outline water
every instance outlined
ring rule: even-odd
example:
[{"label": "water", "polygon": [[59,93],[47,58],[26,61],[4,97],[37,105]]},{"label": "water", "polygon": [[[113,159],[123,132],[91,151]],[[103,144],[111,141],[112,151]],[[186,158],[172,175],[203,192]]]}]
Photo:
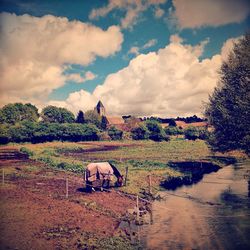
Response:
[{"label": "water", "polygon": [[198,183],[194,185],[182,187],[174,191],[164,191],[160,192],[161,196],[165,197],[164,200],[153,202],[153,224],[143,227],[142,234],[142,241],[147,249],[161,250],[162,249],[222,249],[250,249],[250,195],[249,191],[250,179],[249,180],[250,168],[249,163],[235,165],[231,165],[224,168],[215,173],[208,174]]}]

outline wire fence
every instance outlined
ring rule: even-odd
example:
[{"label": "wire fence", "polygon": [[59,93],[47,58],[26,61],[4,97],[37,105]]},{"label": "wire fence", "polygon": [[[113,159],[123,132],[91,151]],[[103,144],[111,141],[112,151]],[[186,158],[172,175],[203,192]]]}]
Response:
[{"label": "wire fence", "polygon": [[[141,209],[140,202],[147,205],[154,206],[154,208],[161,208],[168,211],[176,212],[176,209],[165,207],[167,206],[160,203],[161,201],[156,202],[152,195],[152,201],[145,198],[140,197],[139,195],[131,194],[112,188],[108,189],[106,188],[100,187],[101,191],[114,192],[121,196],[127,197],[135,202],[135,209],[137,221],[141,215],[147,211],[151,211],[151,209],[146,210]],[[73,197],[76,197],[80,194],[75,192],[72,195],[70,192],[72,187],[85,187],[89,186],[93,189],[93,185],[85,183],[84,178],[77,177],[70,179],[67,177],[64,178],[60,177],[60,178],[53,176],[33,176],[39,180],[47,180],[60,181],[64,182],[65,192],[64,194],[56,194],[55,197],[59,197],[69,199]],[[160,200],[169,197],[173,196],[178,198],[191,200],[205,206],[211,205],[212,206],[219,205],[221,204],[216,204],[205,201],[202,201],[199,199],[186,194],[182,195],[171,193],[167,191],[164,191],[165,195],[160,196]],[[213,216],[205,214],[192,214],[197,217],[216,218],[229,218],[240,217],[244,217],[247,215],[238,215],[222,216],[224,215]],[[8,178],[8,174],[5,173],[5,169],[2,169],[2,185],[15,183],[15,180]],[[152,189],[159,190],[156,188],[151,186],[151,177],[149,177],[149,194],[152,194]],[[37,181],[36,185],[46,185],[46,183],[38,182]],[[231,184],[229,183],[216,183],[217,184]],[[183,213],[187,210],[183,209]]]}]

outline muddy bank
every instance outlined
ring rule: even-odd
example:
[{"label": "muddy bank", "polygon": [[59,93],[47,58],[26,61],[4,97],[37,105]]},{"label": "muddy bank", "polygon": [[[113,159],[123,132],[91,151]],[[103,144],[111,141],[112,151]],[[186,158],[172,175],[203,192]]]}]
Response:
[{"label": "muddy bank", "polygon": [[[105,249],[105,247],[118,245],[122,248],[127,245],[130,250],[130,239],[119,227],[120,222],[126,218],[127,210],[135,206],[135,201],[112,190],[109,192],[97,192],[90,194],[81,192],[82,182],[82,178],[78,175],[58,171],[47,168],[45,165],[29,160],[25,161],[11,160],[0,161],[0,167],[5,170],[5,184],[0,186],[0,193],[1,197],[0,208],[1,223],[0,230],[0,239],[1,249]],[[69,195],[67,199],[65,193],[66,177],[68,180],[68,185]]]},{"label": "muddy bank", "polygon": [[204,161],[199,162],[191,161],[184,161],[180,162],[169,162],[168,165],[183,174],[182,176],[175,177],[171,177],[169,176],[164,180],[161,182],[161,186],[169,190],[175,190],[175,189],[184,185],[191,185],[197,183],[202,180],[204,174],[208,174],[209,173],[218,171],[220,168],[219,166],[213,163]]}]

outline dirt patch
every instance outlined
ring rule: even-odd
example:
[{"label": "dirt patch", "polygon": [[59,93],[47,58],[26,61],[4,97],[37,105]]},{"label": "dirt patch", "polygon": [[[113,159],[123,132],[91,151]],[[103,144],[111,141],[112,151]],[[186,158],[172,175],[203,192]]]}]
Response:
[{"label": "dirt patch", "polygon": [[[5,160],[0,162],[0,167],[6,171],[5,184],[0,187],[1,203],[1,220],[0,233],[1,249],[77,249],[77,244],[83,236],[86,238],[86,234],[101,238],[107,238],[117,234],[117,227],[129,208],[135,207],[135,202],[127,197],[123,196],[112,190],[109,192],[97,192],[90,194],[82,192],[82,180],[81,176],[64,172],[56,171],[49,169],[42,164],[29,160]],[[68,179],[69,187],[69,195],[66,200],[66,178]]]}]

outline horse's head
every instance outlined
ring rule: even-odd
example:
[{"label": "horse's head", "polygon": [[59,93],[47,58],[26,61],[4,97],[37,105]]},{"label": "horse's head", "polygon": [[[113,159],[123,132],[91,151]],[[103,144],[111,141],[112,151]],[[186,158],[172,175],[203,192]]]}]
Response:
[{"label": "horse's head", "polygon": [[123,176],[122,175],[117,178],[117,182],[116,183],[118,187],[121,187],[123,184]]}]

